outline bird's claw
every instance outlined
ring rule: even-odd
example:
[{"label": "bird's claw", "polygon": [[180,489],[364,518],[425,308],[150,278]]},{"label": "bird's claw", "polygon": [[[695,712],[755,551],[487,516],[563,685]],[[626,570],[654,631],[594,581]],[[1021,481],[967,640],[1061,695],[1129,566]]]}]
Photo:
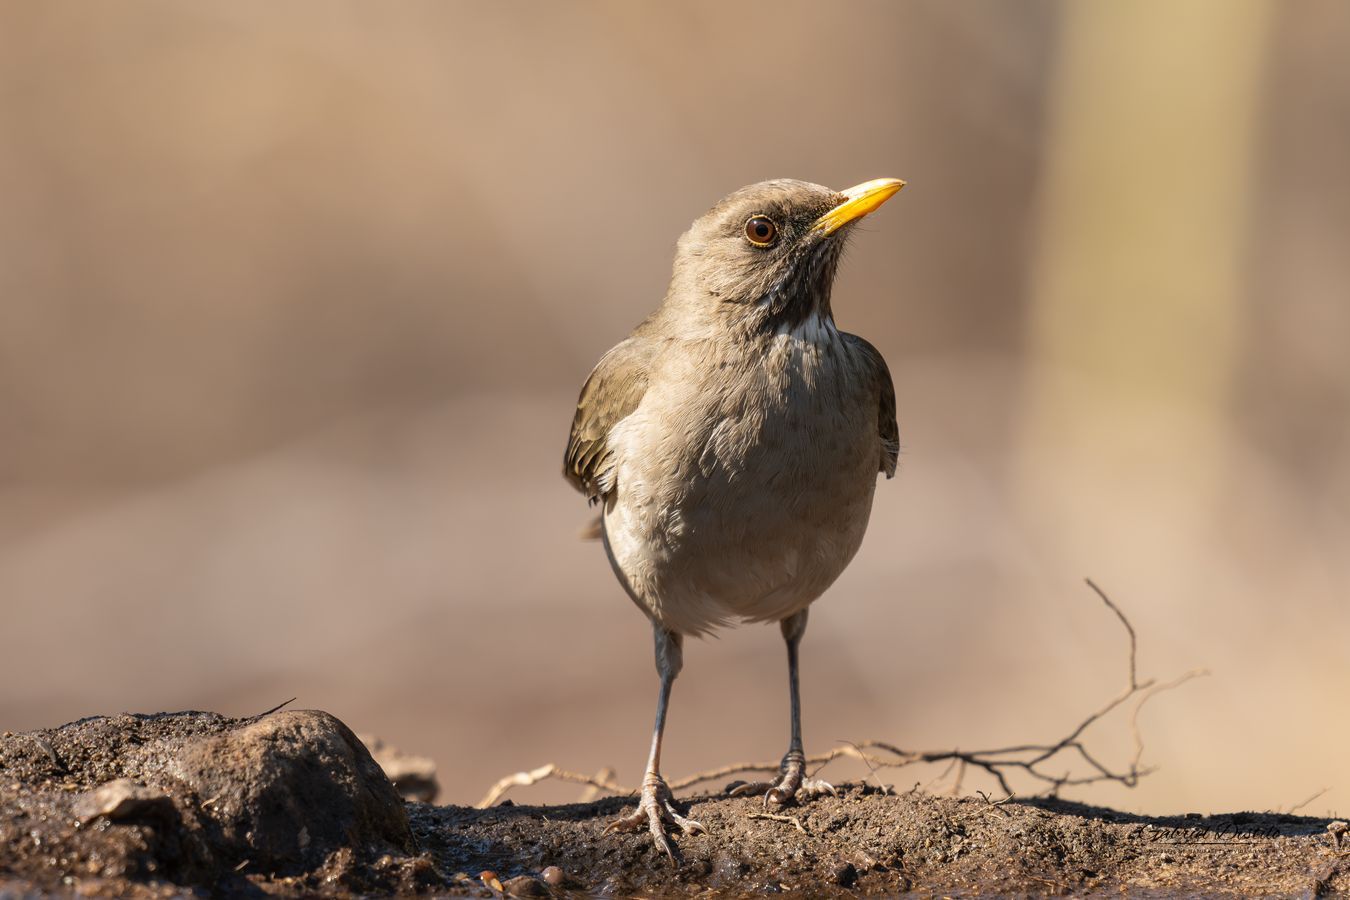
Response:
[{"label": "bird's claw", "polygon": [[675,808],[673,794],[660,775],[650,774],[645,778],[637,810],[632,813],[610,822],[604,830],[604,834],[619,831],[634,831],[646,826],[650,832],[657,847],[673,861],[678,861],[678,850],[671,842],[666,832],[667,825],[687,835],[706,833],[707,829],[701,823],[681,815]]},{"label": "bird's claw", "polygon": [[793,750],[785,756],[780,767],[780,776],[776,782],[756,782],[739,785],[730,791],[730,796],[764,795],[763,805],[766,810],[771,804],[780,806],[795,801],[809,799],[827,794],[838,798],[838,792],[829,782],[805,778],[805,759],[803,752]]}]

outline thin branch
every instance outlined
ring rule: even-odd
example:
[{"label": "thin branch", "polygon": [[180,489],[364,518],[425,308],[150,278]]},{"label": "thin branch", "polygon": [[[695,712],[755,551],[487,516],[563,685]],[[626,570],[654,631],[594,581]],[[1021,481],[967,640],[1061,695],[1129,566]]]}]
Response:
[{"label": "thin branch", "polygon": [[966,759],[959,759],[956,772],[950,792],[950,796],[959,796],[966,772],[968,764]]},{"label": "thin branch", "polygon": [[513,787],[529,786],[548,779],[588,785],[600,790],[616,794],[633,794],[634,790],[618,784],[609,779],[601,780],[597,777],[589,776],[561,769],[551,763],[532,770],[518,772],[500,779],[477,804],[477,808],[487,808],[494,804]]},{"label": "thin branch", "polygon": [[[877,768],[869,761],[867,757],[856,744],[848,741],[844,741],[857,752],[857,758],[861,760],[867,767],[871,776],[875,781],[884,796],[891,794],[891,786],[883,783],[879,777]],[[820,770],[829,763],[825,763],[815,769],[812,775],[813,778],[819,774]]]},{"label": "thin branch", "polygon": [[[685,789],[694,785],[726,777],[730,775],[753,772],[779,772],[781,763],[776,761],[760,763],[735,763],[667,782],[672,791]],[[805,760],[807,765],[828,761],[834,758],[831,754],[821,756],[809,757]]]},{"label": "thin branch", "polygon": [[591,802],[601,797],[606,790],[598,784],[612,784],[617,773],[612,767],[606,766],[594,775],[595,783],[588,784],[577,800],[582,803]]},{"label": "thin branch", "polygon": [[[1132,787],[1153,769],[1141,765],[1144,745],[1138,722],[1142,707],[1155,696],[1208,673],[1202,669],[1191,670],[1163,684],[1154,679],[1139,680],[1137,672],[1137,637],[1134,627],[1124,613],[1096,583],[1089,579],[1085,582],[1122,624],[1128,639],[1128,676],[1126,689],[1078,722],[1064,737],[1050,743],[1014,745],[979,751],[943,750],[919,752],[906,750],[878,739],[847,743],[828,752],[806,757],[805,764],[819,768],[843,757],[861,761],[878,784],[888,791],[877,772],[922,764],[948,764],[933,783],[941,782],[955,770],[951,792],[959,793],[969,769],[981,770],[996,783],[1008,799],[1015,795],[1008,777],[1015,773],[1042,786],[1042,796],[1056,796],[1064,788],[1110,782]],[[1092,726],[1131,700],[1135,700],[1128,721],[1133,743],[1133,755],[1125,771],[1114,771],[1088,750],[1081,738]],[[520,772],[499,780],[478,805],[489,807],[510,789],[552,779],[588,785],[592,793],[630,794],[635,792],[613,781],[613,770],[605,769],[593,777],[567,771],[551,764],[526,772]],[[779,761],[737,762],[669,781],[671,790],[681,790],[747,772],[779,772]]]},{"label": "thin branch", "polygon": [[1310,804],[1315,800],[1327,793],[1331,788],[1325,787],[1300,802],[1290,807],[1286,814],[1292,814],[1298,810]]},{"label": "thin branch", "polygon": [[746,817],[752,819],[767,820],[792,824],[803,834],[807,833],[805,828],[799,818],[792,816],[779,815],[759,812],[752,812]]},{"label": "thin branch", "polygon": [[1131,763],[1131,770],[1137,769],[1142,757],[1144,746],[1141,732],[1138,725],[1138,720],[1140,712],[1145,703],[1155,695],[1174,689],[1191,680],[1211,674],[1207,669],[1197,668],[1188,671],[1170,681],[1152,686],[1142,692],[1131,713],[1130,720],[1130,727],[1135,747],[1135,751]]},{"label": "thin branch", "polygon": [[271,714],[279,711],[293,702],[298,698],[292,697],[263,712],[252,717],[252,719],[260,719]]},{"label": "thin branch", "polygon": [[1139,689],[1136,673],[1137,645],[1137,638],[1134,628],[1128,619],[1119,608],[1099,586],[1090,578],[1085,578],[1086,585],[1115,613],[1129,635],[1128,684],[1128,690],[1132,692]]}]

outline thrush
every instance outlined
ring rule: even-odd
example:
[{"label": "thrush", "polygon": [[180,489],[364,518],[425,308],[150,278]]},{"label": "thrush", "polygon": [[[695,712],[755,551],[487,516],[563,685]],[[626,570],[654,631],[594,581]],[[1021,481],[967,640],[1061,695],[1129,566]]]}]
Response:
[{"label": "thrush", "polygon": [[829,784],[807,778],[801,731],[798,654],[811,604],[835,581],[861,546],[879,472],[893,476],[899,451],[894,389],[886,362],[867,340],[836,328],[830,295],[841,252],[855,224],[904,187],[900,179],[876,179],[841,192],[786,178],[744,187],[719,202],[679,239],[669,288],[661,305],[624,340],[603,355],[581,390],[565,455],[564,474],[591,502],[601,504],[600,535],[618,582],[652,623],[659,688],[653,737],[637,809],[610,824],[607,831],[648,828],[658,848],[676,858],[666,828],[697,834],[705,827],[681,814],[659,768],[671,687],[682,666],[683,640],[735,622],[779,622],[787,651],[791,739],[776,780],[740,786],[733,794],[764,793],[764,804],[784,804],[835,790]]}]

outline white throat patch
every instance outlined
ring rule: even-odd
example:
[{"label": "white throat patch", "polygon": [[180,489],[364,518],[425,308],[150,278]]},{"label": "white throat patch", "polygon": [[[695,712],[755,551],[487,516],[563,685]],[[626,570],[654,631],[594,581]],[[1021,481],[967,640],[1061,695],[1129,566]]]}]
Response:
[{"label": "white throat patch", "polygon": [[838,339],[839,333],[831,317],[822,317],[818,312],[814,311],[806,319],[794,327],[790,327],[785,324],[779,327],[776,334],[788,336],[796,340],[811,343],[829,343]]}]

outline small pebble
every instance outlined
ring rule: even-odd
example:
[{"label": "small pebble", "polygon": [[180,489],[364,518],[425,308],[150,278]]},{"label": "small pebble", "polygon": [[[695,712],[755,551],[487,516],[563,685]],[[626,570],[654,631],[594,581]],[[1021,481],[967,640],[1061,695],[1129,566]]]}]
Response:
[{"label": "small pebble", "polygon": [[478,874],[480,881],[487,887],[500,893],[504,893],[503,887],[496,873],[490,870],[484,870]]},{"label": "small pebble", "polygon": [[526,898],[545,897],[549,894],[548,890],[541,882],[529,875],[521,875],[507,880],[503,885],[505,892],[511,897]]},{"label": "small pebble", "polygon": [[547,866],[541,873],[541,877],[546,884],[556,887],[562,884],[565,878],[563,870],[556,866]]},{"label": "small pebble", "polygon": [[852,887],[858,880],[858,872],[855,866],[851,863],[845,863],[835,869],[832,873],[832,879],[835,884],[841,887],[848,888]]}]

